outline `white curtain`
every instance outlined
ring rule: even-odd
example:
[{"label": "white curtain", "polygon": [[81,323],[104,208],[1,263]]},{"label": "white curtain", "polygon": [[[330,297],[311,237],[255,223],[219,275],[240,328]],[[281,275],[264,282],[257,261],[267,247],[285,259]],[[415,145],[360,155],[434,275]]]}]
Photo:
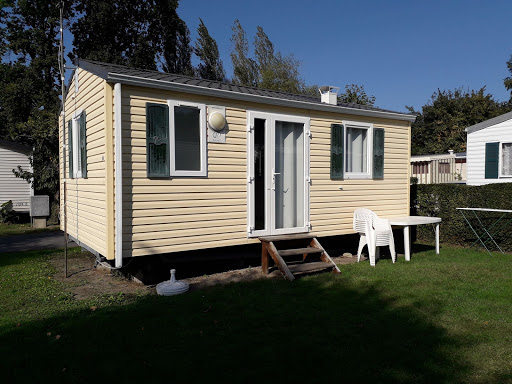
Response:
[{"label": "white curtain", "polygon": [[512,176],[512,143],[503,143],[502,146],[502,175],[508,175]]},{"label": "white curtain", "polygon": [[304,168],[304,139],[303,134],[304,128],[303,124],[290,122],[276,121],[275,130],[275,172],[280,174],[275,176],[275,208],[276,228],[287,228],[300,227],[304,226],[304,185],[305,181]]},{"label": "white curtain", "polygon": [[347,130],[347,144],[346,167],[347,172],[366,173],[368,172],[367,167],[367,134],[368,130],[364,129],[348,127]]}]

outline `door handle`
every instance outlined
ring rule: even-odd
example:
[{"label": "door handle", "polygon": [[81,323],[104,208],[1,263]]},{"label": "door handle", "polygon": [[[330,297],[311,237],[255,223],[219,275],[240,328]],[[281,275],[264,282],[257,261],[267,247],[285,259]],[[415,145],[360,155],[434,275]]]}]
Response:
[{"label": "door handle", "polygon": [[280,175],[282,173],[279,173],[275,172],[275,170],[273,167],[272,172],[272,183],[271,190],[275,191],[275,179],[276,175]]}]

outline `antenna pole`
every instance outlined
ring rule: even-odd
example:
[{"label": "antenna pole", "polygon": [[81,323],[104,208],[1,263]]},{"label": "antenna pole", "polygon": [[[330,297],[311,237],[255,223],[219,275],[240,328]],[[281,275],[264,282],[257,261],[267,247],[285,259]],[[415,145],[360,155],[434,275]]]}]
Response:
[{"label": "antenna pole", "polygon": [[63,194],[62,198],[63,202],[64,235],[65,248],[64,249],[64,272],[65,278],[68,278],[68,244],[67,221],[67,203],[66,199],[67,195],[66,174],[66,155],[67,151],[66,140],[66,124],[65,101],[65,74],[64,57],[63,28],[64,30],[63,21],[64,2],[61,0],[60,15],[60,36],[59,57],[58,57],[61,80],[62,110],[62,124],[63,136],[62,148],[63,170]]}]

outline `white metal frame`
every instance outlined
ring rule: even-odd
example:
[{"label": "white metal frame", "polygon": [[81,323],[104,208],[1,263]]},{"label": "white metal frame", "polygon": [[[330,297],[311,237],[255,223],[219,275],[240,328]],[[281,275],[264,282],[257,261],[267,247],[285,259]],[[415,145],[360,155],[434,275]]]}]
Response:
[{"label": "white metal frame", "polygon": [[[344,133],[344,169],[344,179],[372,179],[373,167],[372,168],[373,161],[373,128],[374,128],[372,123],[368,123],[352,121],[343,121],[343,125],[345,126]],[[346,170],[347,164],[347,158],[348,154],[347,147],[347,138],[348,128],[367,129],[367,168],[368,172],[364,173],[356,172],[349,172]]]},{"label": "white metal frame", "polygon": [[503,166],[502,161],[503,156],[502,155],[502,148],[503,144],[512,144],[512,142],[508,141],[500,141],[499,144],[499,152],[498,156],[499,156],[498,162],[499,166],[499,178],[512,178],[512,174],[507,175],[502,173]]},{"label": "white metal frame", "polygon": [[[176,100],[168,100],[169,110],[169,123],[170,167],[170,176],[197,177],[203,177],[207,176],[207,134],[206,121],[207,117],[206,112],[206,105],[198,103],[184,102]],[[177,106],[190,107],[199,109],[200,113],[200,145],[201,167],[200,171],[182,170],[176,170],[175,151],[175,131],[174,108]]]},{"label": "white metal frame", "polygon": [[[309,213],[310,199],[310,141],[311,137],[310,128],[310,118],[290,115],[266,113],[255,111],[247,111],[247,206],[248,228],[247,226],[248,237],[255,237],[267,235],[275,235],[308,232],[311,226]],[[303,124],[304,146],[304,225],[299,227],[275,229],[275,191],[272,187],[274,183],[272,172],[275,167],[275,125],[276,121],[283,121]],[[254,119],[261,119],[266,121],[265,130],[265,189],[266,193],[265,198],[265,230],[254,230],[255,221],[254,202],[255,197],[254,184]]]}]

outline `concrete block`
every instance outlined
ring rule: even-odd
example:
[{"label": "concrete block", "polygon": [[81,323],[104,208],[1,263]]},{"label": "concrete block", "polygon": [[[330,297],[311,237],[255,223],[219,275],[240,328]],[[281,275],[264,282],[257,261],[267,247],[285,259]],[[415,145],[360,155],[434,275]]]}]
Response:
[{"label": "concrete block", "polygon": [[37,196],[32,196],[31,198],[30,215],[33,217],[45,217],[50,216],[49,195],[39,195]]},{"label": "concrete block", "polygon": [[32,226],[35,228],[46,228],[47,226],[47,221],[46,217],[32,217]]}]

